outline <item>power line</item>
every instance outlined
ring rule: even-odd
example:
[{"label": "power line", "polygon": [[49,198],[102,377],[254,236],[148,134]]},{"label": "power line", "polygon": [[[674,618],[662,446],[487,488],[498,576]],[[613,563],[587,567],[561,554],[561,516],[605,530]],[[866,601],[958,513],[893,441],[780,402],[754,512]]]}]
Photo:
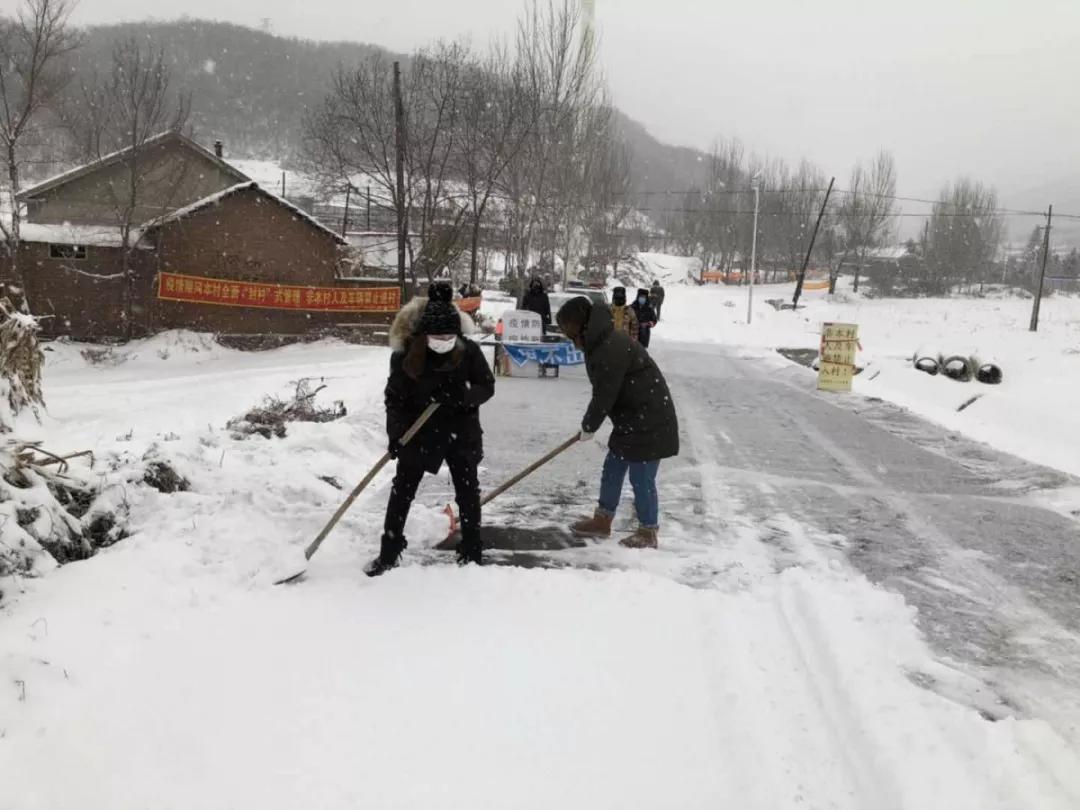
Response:
[{"label": "power line", "polygon": [[[991,214],[1014,217],[1034,217],[1045,218],[1045,211],[996,207],[976,212],[894,212],[887,214],[871,213],[846,215],[859,217],[922,218],[932,216],[955,217],[977,217]],[[752,189],[723,189],[707,191],[699,189],[678,190],[656,189],[647,189],[630,192],[612,192],[612,196],[677,196],[698,195],[702,197],[748,195]],[[947,207],[952,207],[949,201],[844,189],[834,189],[832,194],[839,194]],[[671,213],[751,215],[753,210],[739,210],[678,207],[647,207],[631,206],[632,210],[642,213]],[[827,189],[790,187],[774,189],[761,189],[761,194],[824,194]],[[372,203],[381,208],[393,209],[392,199],[377,192],[372,194]],[[498,201],[505,203],[523,202],[507,194],[498,192],[488,195],[489,202]],[[799,212],[775,212],[761,211],[762,216],[790,216],[797,217],[810,216]],[[465,193],[440,195],[443,200],[457,201],[470,200],[470,195]],[[1080,214],[1055,213],[1055,218],[1080,221]],[[538,208],[555,209],[561,207],[558,202],[536,204]],[[609,211],[619,210],[620,206],[608,205],[594,208],[594,210]]]}]

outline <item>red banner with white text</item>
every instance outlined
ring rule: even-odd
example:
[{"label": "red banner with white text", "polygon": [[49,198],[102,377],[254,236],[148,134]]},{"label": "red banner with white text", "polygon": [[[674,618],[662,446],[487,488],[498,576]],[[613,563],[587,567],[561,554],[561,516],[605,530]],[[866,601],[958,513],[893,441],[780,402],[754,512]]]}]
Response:
[{"label": "red banner with white text", "polygon": [[396,287],[359,288],[329,288],[271,284],[216,279],[163,272],[159,274],[158,299],[178,302],[213,305],[302,311],[392,313],[400,310],[400,289]]}]

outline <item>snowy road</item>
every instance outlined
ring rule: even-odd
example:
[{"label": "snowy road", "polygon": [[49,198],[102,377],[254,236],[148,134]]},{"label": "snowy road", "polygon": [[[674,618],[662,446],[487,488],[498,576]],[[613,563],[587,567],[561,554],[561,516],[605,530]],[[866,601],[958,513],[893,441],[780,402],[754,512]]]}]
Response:
[{"label": "snowy road", "polygon": [[[1080,807],[1080,599],[1080,524],[1066,511],[1077,482],[957,438],[880,402],[819,395],[804,368],[742,359],[731,349],[662,343],[655,349],[681,411],[684,454],[662,467],[662,550],[633,553],[610,543],[541,554],[556,570],[491,567],[481,570],[426,565],[449,488],[444,476],[423,489],[407,565],[376,583],[361,580],[358,568],[374,549],[387,482],[365,497],[316,559],[304,584],[280,589],[265,585],[264,564],[319,523],[341,496],[316,474],[349,479],[378,452],[381,354],[367,350],[357,372],[353,347],[308,348],[251,363],[232,354],[175,376],[162,366],[142,425],[167,419],[191,432],[174,450],[197,492],[134,497],[135,536],[93,560],[59,570],[0,615],[0,669],[23,690],[0,692],[0,773],[16,775],[0,795],[0,808],[105,808],[478,807],[1000,808]],[[500,481],[572,433],[589,394],[584,379],[570,373],[559,380],[504,379],[486,412],[485,488]],[[255,393],[283,385],[316,362],[343,387],[351,415],[339,424],[298,428],[283,442],[230,443],[196,427],[234,412]],[[492,505],[485,519],[501,525],[558,525],[593,506],[603,447],[579,446]],[[120,435],[127,422],[107,409],[109,386],[139,375],[102,370],[100,389],[76,373],[52,404],[72,435]],[[219,397],[178,407],[176,390],[192,387],[193,376],[229,382]],[[57,761],[65,762],[65,779],[48,778]]]},{"label": "snowy road", "polygon": [[[1080,481],[966,440],[887,404],[816,392],[812,373],[779,360],[768,364],[719,348],[673,344],[656,349],[669,377],[683,422],[684,452],[678,460],[664,465],[662,478],[665,546],[677,554],[665,564],[676,581],[719,588],[754,562],[759,574],[835,561],[849,565],[873,581],[899,593],[919,611],[919,626],[939,653],[980,671],[989,691],[969,698],[994,718],[1025,710],[1045,717],[1074,742],[1080,742],[1080,516],[1055,503],[1057,494],[1074,497]],[[491,512],[492,521],[534,523],[553,500],[588,512],[596,486],[594,469],[586,463],[571,487],[552,468],[546,481],[530,481]],[[553,407],[547,397],[525,395],[541,405],[518,405],[529,425],[540,427]],[[626,564],[595,550],[575,553],[598,565]],[[516,389],[539,390],[551,382],[514,381]],[[543,448],[528,439],[523,446],[536,456]],[[559,436],[552,427],[548,445]]]},{"label": "snowy road", "polygon": [[941,654],[984,668],[984,676],[1005,703],[993,715],[1009,714],[1009,704],[1043,715],[1074,742],[1080,742],[1080,527],[1076,514],[1051,507],[1055,494],[1073,492],[1079,481],[955,436],[888,404],[815,392],[812,374],[796,366],[766,367],[709,349],[660,352],[666,367],[697,370],[699,374],[675,376],[693,454],[745,524],[757,527],[758,540],[772,547],[774,566],[805,564],[800,547],[809,539],[819,553],[842,558],[872,580],[898,592],[919,611],[919,626]]}]

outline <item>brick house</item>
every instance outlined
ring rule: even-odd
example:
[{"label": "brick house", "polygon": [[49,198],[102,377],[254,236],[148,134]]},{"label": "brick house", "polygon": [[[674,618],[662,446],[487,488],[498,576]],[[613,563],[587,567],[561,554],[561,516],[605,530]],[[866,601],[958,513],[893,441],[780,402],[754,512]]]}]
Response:
[{"label": "brick house", "polygon": [[[275,307],[268,293],[285,284],[307,289],[309,302],[325,294],[328,302],[345,305],[373,300],[355,290],[387,283],[342,278],[344,240],[296,206],[265,190],[222,159],[220,149],[211,153],[180,133],[166,133],[152,140],[137,158],[143,188],[129,222],[129,249],[125,252],[115,199],[131,173],[130,151],[120,152],[26,190],[19,196],[27,212],[22,228],[19,260],[31,309],[42,321],[44,334],[89,339],[125,336],[125,310],[130,309],[132,335],[144,335],[165,329],[184,328],[234,335],[303,334],[315,330],[384,328],[393,315],[388,311],[320,311],[320,307]],[[231,281],[242,287],[245,296],[236,300],[172,300],[164,294],[162,273],[207,280],[207,290]],[[384,297],[379,297],[379,310],[393,310]]]}]

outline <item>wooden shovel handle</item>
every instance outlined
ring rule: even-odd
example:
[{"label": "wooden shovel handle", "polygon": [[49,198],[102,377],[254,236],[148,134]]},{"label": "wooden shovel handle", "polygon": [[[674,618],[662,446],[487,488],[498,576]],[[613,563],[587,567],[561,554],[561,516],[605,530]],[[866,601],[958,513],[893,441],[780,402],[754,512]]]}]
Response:
[{"label": "wooden shovel handle", "polygon": [[580,434],[576,434],[571,438],[567,440],[513,477],[485,495],[480,502],[482,506],[486,504],[561,454],[580,441]]},{"label": "wooden shovel handle", "polygon": [[[390,460],[390,453],[385,453],[348,496],[315,539],[305,550],[305,559],[310,560],[322,543],[356,499]],[[407,445],[423,427],[438,408],[440,403],[431,403],[399,441],[402,446]]]}]

